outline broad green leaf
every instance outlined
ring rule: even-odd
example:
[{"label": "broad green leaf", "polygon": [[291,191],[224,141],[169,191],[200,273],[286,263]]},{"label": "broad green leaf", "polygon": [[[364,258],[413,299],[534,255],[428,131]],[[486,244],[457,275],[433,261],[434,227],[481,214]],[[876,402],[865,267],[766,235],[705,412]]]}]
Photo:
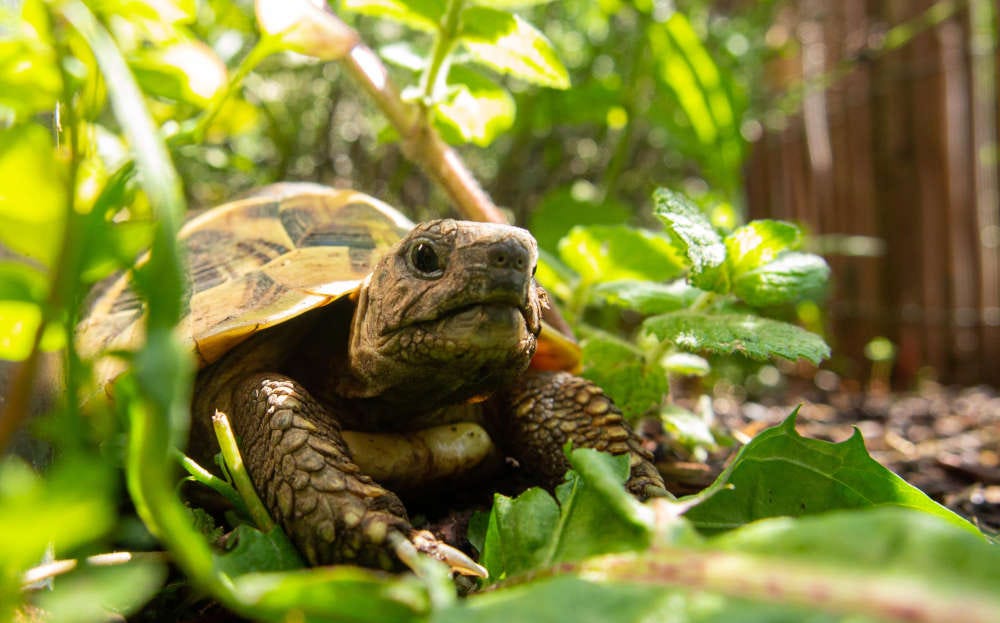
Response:
[{"label": "broad green leaf", "polygon": [[692,284],[701,289],[725,294],[730,290],[724,265],[726,258],[726,248],[721,237],[712,226],[708,219],[696,205],[683,195],[664,188],[658,188],[654,194],[654,213],[665,224],[667,233],[671,238],[679,252],[686,257],[690,265],[690,273],[689,278]]},{"label": "broad green leaf", "polygon": [[598,284],[592,291],[595,296],[601,296],[610,304],[636,311],[644,315],[653,315],[688,308],[704,292],[689,285],[682,279],[666,284],[650,281],[631,280],[627,279]]},{"label": "broad green leaf", "polygon": [[609,394],[628,419],[635,419],[658,407],[669,390],[666,371],[657,364],[647,364],[642,355],[629,344],[607,335],[594,334],[581,341],[585,366],[582,375],[595,383]]},{"label": "broad green leaf", "polygon": [[503,74],[508,74],[537,85],[566,90],[570,85],[568,73],[545,36],[522,18],[508,12],[491,8],[473,6],[462,10],[462,28],[460,39],[475,61]]},{"label": "broad green leaf", "polygon": [[540,247],[537,268],[535,277],[538,283],[544,287],[550,294],[562,300],[569,300],[573,295],[573,290],[577,277],[572,270],[563,264],[555,257],[544,249]]},{"label": "broad green leaf", "polygon": [[784,252],[796,250],[801,245],[801,234],[799,228],[792,224],[784,221],[764,219],[754,221],[735,230],[724,238],[731,278],[735,279],[740,275],[770,262]]},{"label": "broad green leaf", "polygon": [[177,41],[168,45],[141,49],[128,61],[138,81],[146,93],[175,101],[187,102],[199,106],[205,106],[227,83],[227,74],[225,66],[212,49],[198,41]]},{"label": "broad green leaf", "polygon": [[614,456],[589,449],[578,449],[570,452],[569,458],[573,471],[568,472],[565,482],[556,488],[556,501],[542,489],[531,489],[513,500],[497,494],[487,530],[481,560],[490,571],[493,580],[599,554],[639,549],[650,543],[652,513],[626,492],[623,485],[629,474],[628,455]]},{"label": "broad green leaf", "polygon": [[625,204],[611,200],[601,202],[575,197],[572,188],[561,187],[547,193],[534,207],[529,214],[528,228],[536,239],[540,247],[553,252],[557,250],[559,241],[575,225],[604,225],[619,224],[625,222],[631,214],[630,208]]},{"label": "broad green leaf", "polygon": [[400,22],[413,28],[429,32],[436,32],[440,26],[441,21],[445,14],[446,5],[445,0],[342,0],[341,7],[347,11],[384,18]]},{"label": "broad green leaf", "polygon": [[715,447],[716,439],[706,419],[682,407],[675,405],[667,405],[660,411],[660,419],[665,431],[672,439],[688,448],[705,447]]},{"label": "broad green leaf", "polygon": [[[795,519],[785,517],[758,521],[710,539],[712,546],[727,551],[734,551],[793,564],[815,563],[847,570],[852,574],[873,574],[873,581],[884,582],[906,578],[917,581],[932,592],[960,595],[967,590],[993,595],[992,608],[1000,608],[1000,548],[990,544],[980,535],[957,526],[946,518],[897,506],[881,506],[852,511],[839,511]],[[921,600],[917,594],[910,599]]]},{"label": "broad green leaf", "polygon": [[261,620],[287,622],[289,613],[295,611],[305,621],[347,621],[381,623],[405,623],[425,620],[430,606],[426,587],[413,575],[391,576],[366,569],[344,565],[317,568],[295,572],[249,573],[234,580],[236,592],[244,603],[254,604],[253,610]]},{"label": "broad green leaf", "polygon": [[54,262],[62,236],[65,220],[67,172],[63,162],[56,157],[51,132],[40,125],[32,123],[15,126],[0,133],[0,242],[11,249],[43,264],[50,265]]},{"label": "broad green leaf", "polygon": [[42,302],[48,290],[48,285],[45,275],[38,269],[21,262],[11,261],[0,261],[0,300],[10,300],[34,302]]},{"label": "broad green leaf", "polygon": [[219,569],[232,577],[254,572],[291,570],[304,567],[300,555],[281,528],[275,528],[266,534],[247,524],[239,524],[230,538],[236,537],[235,546],[217,559]]},{"label": "broad green leaf", "polygon": [[825,260],[817,255],[805,253],[791,252],[780,255],[777,259],[738,275],[733,282],[733,292],[751,306],[760,307],[780,305],[821,297],[827,286],[830,270]]},{"label": "broad green leaf", "polygon": [[489,569],[491,582],[545,567],[552,563],[554,542],[552,536],[558,526],[560,511],[555,499],[546,491],[536,487],[526,491],[514,499],[498,494],[494,496],[494,502],[482,550],[484,554],[479,562]]},{"label": "broad green leaf", "polygon": [[32,350],[35,336],[42,321],[42,309],[37,303],[18,300],[0,300],[0,360],[17,361],[22,361],[28,357]]},{"label": "broad green leaf", "polygon": [[681,269],[681,262],[667,237],[662,234],[620,225],[575,226],[559,243],[559,255],[563,262],[578,273],[585,282],[594,283],[626,279],[634,279],[660,281],[676,277]]},{"label": "broad green leaf", "polygon": [[435,105],[436,119],[439,125],[444,125],[443,132],[446,137],[456,135],[461,140],[452,142],[470,142],[485,148],[500,134],[510,128],[514,120],[516,107],[513,97],[505,90],[489,79],[461,66],[453,66],[449,74],[447,91],[444,99]]},{"label": "broad green leaf", "polygon": [[509,9],[530,7],[552,2],[554,0],[471,0],[468,4],[480,5],[498,9]]},{"label": "broad green leaf", "polygon": [[638,550],[648,545],[651,537],[652,512],[624,490],[623,486],[629,475],[629,455],[614,456],[586,448],[570,451],[569,458],[572,469],[567,475],[567,480],[556,488],[556,494],[562,513],[554,545],[554,562],[569,562],[604,553]]},{"label": "broad green leaf", "polygon": [[776,356],[791,360],[803,358],[817,364],[831,353],[829,348],[820,337],[792,324],[751,315],[729,313],[717,314],[689,311],[678,311],[648,318],[643,324],[643,331],[661,340],[666,340],[686,351],[728,355],[737,352],[753,359],[765,360]]},{"label": "broad green leaf", "polygon": [[60,578],[53,584],[53,590],[42,592],[38,597],[37,605],[45,612],[49,620],[70,623],[86,623],[107,620],[111,612],[124,618],[135,613],[157,593],[167,577],[167,565],[161,561],[139,560],[122,565],[107,567],[87,567]]},{"label": "broad green leaf", "polygon": [[811,515],[835,510],[892,506],[906,507],[940,517],[972,533],[980,534],[971,524],[932,500],[924,493],[910,485],[869,456],[859,431],[842,443],[834,443],[802,437],[795,429],[797,409],[783,423],[760,434],[741,450],[731,465],[718,479],[724,486],[713,496],[690,510],[686,516],[703,532],[725,531],[765,517]]},{"label": "broad green leaf", "polygon": [[689,376],[706,376],[710,371],[710,365],[704,358],[690,353],[680,352],[669,354],[662,359],[661,364],[665,370],[671,373],[679,374]]}]

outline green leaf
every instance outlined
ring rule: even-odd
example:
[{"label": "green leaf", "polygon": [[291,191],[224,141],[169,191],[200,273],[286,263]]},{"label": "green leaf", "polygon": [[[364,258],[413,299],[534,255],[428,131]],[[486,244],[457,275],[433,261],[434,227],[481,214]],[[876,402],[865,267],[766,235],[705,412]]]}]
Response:
[{"label": "green leaf", "polygon": [[495,581],[551,565],[553,558],[553,544],[552,535],[557,528],[560,514],[559,506],[550,494],[544,490],[536,487],[526,491],[514,499],[498,494],[494,496],[494,502],[482,550],[484,554],[480,561],[490,572],[490,580]]},{"label": "green leaf", "polygon": [[630,280],[626,279],[597,284],[592,291],[595,296],[602,296],[610,304],[636,311],[644,315],[660,314],[690,307],[703,292],[689,285],[683,279],[666,284],[650,281]]},{"label": "green leaf", "polygon": [[958,595],[970,590],[993,595],[993,608],[1000,608],[1000,575],[1000,549],[990,544],[978,533],[972,534],[968,525],[960,527],[946,518],[895,506],[882,506],[856,511],[840,511],[797,519],[779,518],[759,521],[717,536],[710,541],[712,545],[726,551],[736,551],[794,564],[820,564],[839,567],[853,574],[871,574],[879,583],[906,578],[916,580],[933,592]]},{"label": "green leaf", "polygon": [[792,324],[750,315],[728,313],[724,314],[712,314],[690,311],[678,311],[648,318],[642,325],[644,332],[670,342],[687,351],[729,355],[738,352],[752,359],[763,360],[776,356],[791,360],[803,358],[817,364],[830,354],[829,346],[818,336]]},{"label": "green leaf", "polygon": [[37,123],[17,125],[0,133],[0,242],[11,249],[45,265],[53,265],[65,223],[67,172],[64,163],[56,158],[51,132]]},{"label": "green leaf", "polygon": [[141,560],[111,567],[90,567],[78,570],[54,582],[53,590],[41,592],[37,604],[49,620],[70,623],[86,623],[105,620],[113,613],[123,618],[135,613],[157,593],[167,576],[167,566],[160,561]]},{"label": "green leaf", "polygon": [[141,49],[128,61],[137,81],[146,93],[170,100],[185,102],[204,107],[226,85],[227,75],[225,66],[212,49],[198,41],[178,41],[167,45]]},{"label": "green leaf", "polygon": [[666,372],[657,363],[646,364],[642,355],[632,346],[609,335],[595,334],[589,336],[581,342],[585,367],[581,375],[589,379],[605,390],[628,419],[633,420],[658,407],[669,390]]},{"label": "green leaf", "polygon": [[302,568],[304,565],[297,551],[282,529],[277,527],[266,534],[247,524],[240,524],[229,538],[235,538],[235,545],[222,556],[217,557],[218,569],[233,577],[253,572],[290,570]]},{"label": "green leaf", "polygon": [[529,214],[528,227],[542,249],[554,252],[558,249],[559,240],[567,234],[571,228],[577,225],[609,225],[624,223],[632,213],[626,204],[612,200],[598,201],[576,197],[572,189],[564,186],[548,192],[534,207]]},{"label": "green leaf", "polygon": [[49,288],[44,274],[38,269],[21,262],[11,261],[0,261],[0,300],[12,300],[34,302],[43,302]]},{"label": "green leaf", "polygon": [[552,2],[554,0],[472,0],[468,3],[500,9],[507,9],[531,7]]},{"label": "green leaf", "polygon": [[935,515],[975,534],[980,534],[971,524],[937,503],[871,458],[858,431],[845,442],[834,443],[802,437],[795,429],[797,408],[782,424],[764,431],[743,448],[714,486],[723,485],[715,495],[690,510],[685,516],[704,532],[724,531],[766,517],[808,515],[843,509],[900,506]]},{"label": "green leaf", "polygon": [[51,37],[42,3],[37,1],[0,5],[0,113],[5,109],[12,111],[17,119],[26,119],[37,113],[54,110],[56,102],[60,96],[62,87],[57,56],[51,44]]},{"label": "green leaf", "polygon": [[425,620],[430,607],[427,590],[414,575],[390,576],[365,569],[344,565],[281,573],[251,573],[234,579],[236,592],[244,604],[254,604],[253,613],[262,620],[281,622],[288,621],[289,612],[294,612],[307,621],[339,621],[403,623]]},{"label": "green leaf", "polygon": [[474,61],[484,65],[502,74],[508,74],[537,85],[566,90],[570,85],[568,73],[545,36],[517,15],[491,8],[473,6],[462,10],[462,30],[459,37]]},{"label": "green leaf", "polygon": [[710,365],[704,358],[690,353],[679,352],[677,353],[671,353],[664,357],[661,362],[666,371],[672,373],[690,376],[706,376],[710,371]]},{"label": "green leaf", "polygon": [[416,29],[431,32],[436,32],[445,13],[445,0],[342,0],[341,7],[347,11],[384,18],[400,22]]},{"label": "green leaf", "polygon": [[805,253],[790,252],[780,255],[777,259],[738,275],[733,282],[733,292],[751,306],[758,307],[774,306],[798,302],[804,300],[821,298],[826,289],[829,278],[830,270],[825,260],[817,255]]},{"label": "green leaf", "polygon": [[661,234],[622,225],[575,226],[559,243],[559,255],[563,262],[578,273],[585,282],[594,283],[626,279],[634,279],[658,281],[676,277],[681,269],[681,263],[668,238]]},{"label": "green leaf", "polygon": [[690,282],[698,288],[723,294],[728,293],[729,285],[724,265],[726,258],[726,247],[721,237],[712,226],[708,219],[696,205],[683,195],[664,188],[658,188],[654,194],[654,213],[665,224],[667,233],[680,253],[687,258],[690,265]]},{"label": "green leaf", "polygon": [[446,138],[456,137],[460,140],[448,140],[452,143],[473,143],[482,147],[490,145],[497,136],[510,128],[514,121],[516,106],[513,97],[505,90],[489,79],[467,68],[460,66],[453,66],[449,74],[447,91],[444,98],[435,105],[436,119]]},{"label": "green leaf", "polygon": [[589,449],[577,449],[568,454],[573,471],[568,472],[566,481],[556,488],[556,501],[542,489],[532,489],[512,500],[497,494],[490,518],[480,562],[488,568],[493,581],[545,567],[561,562],[568,562],[599,554],[639,549],[649,544],[652,518],[650,511],[626,492],[623,485],[629,474],[628,455],[614,456]]},{"label": "green leaf", "polygon": [[724,238],[731,278],[735,278],[748,271],[759,267],[772,261],[784,252],[797,249],[801,243],[801,234],[798,227],[785,221],[763,219],[754,221],[735,230]]}]

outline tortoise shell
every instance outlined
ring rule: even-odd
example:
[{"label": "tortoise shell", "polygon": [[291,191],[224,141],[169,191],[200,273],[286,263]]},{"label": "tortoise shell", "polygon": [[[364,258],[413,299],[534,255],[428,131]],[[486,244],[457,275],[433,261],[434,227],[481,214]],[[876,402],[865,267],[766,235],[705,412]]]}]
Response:
[{"label": "tortoise shell", "polygon": [[[414,226],[410,220],[383,202],[360,192],[307,183],[284,183],[267,186],[252,195],[203,212],[187,221],[178,234],[184,245],[189,269],[189,293],[187,312],[178,330],[198,358],[199,367],[207,366],[253,334],[354,293],[359,288],[375,263]],[[134,350],[142,343],[144,304],[131,287],[127,273],[109,282],[99,291],[78,330],[78,347],[82,355],[92,357],[112,350]],[[580,353],[575,345],[551,330],[545,330],[534,365],[548,369],[577,367]],[[113,379],[120,370],[120,364],[103,362],[97,376],[103,384]]]}]

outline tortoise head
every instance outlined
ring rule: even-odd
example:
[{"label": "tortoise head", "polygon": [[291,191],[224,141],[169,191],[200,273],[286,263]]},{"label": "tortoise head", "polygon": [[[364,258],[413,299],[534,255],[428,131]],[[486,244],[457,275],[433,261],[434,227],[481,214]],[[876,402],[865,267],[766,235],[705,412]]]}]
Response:
[{"label": "tortoise head", "polygon": [[506,225],[452,220],[436,220],[419,225],[380,260],[358,293],[358,303],[352,323],[349,354],[352,375],[361,386],[350,393],[381,398],[388,402],[426,407],[469,401],[509,384],[526,369],[535,351],[544,294],[532,279],[537,259],[537,243],[526,230]]}]

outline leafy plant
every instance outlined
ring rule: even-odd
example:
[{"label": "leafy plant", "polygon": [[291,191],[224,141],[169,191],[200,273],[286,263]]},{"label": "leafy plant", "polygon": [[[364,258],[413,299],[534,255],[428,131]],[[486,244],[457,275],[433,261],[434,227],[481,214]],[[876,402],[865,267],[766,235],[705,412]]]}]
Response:
[{"label": "leafy plant", "polygon": [[[791,224],[763,220],[734,226],[742,145],[738,135],[746,99],[729,63],[708,53],[711,37],[722,37],[700,1],[665,16],[653,3],[565,2],[567,28],[535,2],[383,1],[345,0],[343,7],[415,30],[381,53],[418,73],[404,100],[359,64],[359,34],[315,1],[257,2],[256,15],[227,1],[101,2],[23,0],[0,6],[0,12],[0,214],[0,357],[12,361],[0,419],[0,448],[24,421],[45,352],[59,352],[65,369],[53,412],[29,424],[53,448],[42,475],[11,454],[0,465],[0,619],[35,606],[58,620],[101,620],[111,611],[130,617],[166,588],[165,550],[191,590],[247,618],[395,621],[520,618],[562,620],[569,608],[585,617],[626,621],[671,615],[685,620],[840,620],[852,616],[997,619],[996,553],[975,530],[875,464],[861,449],[859,437],[837,446],[798,438],[790,421],[750,443],[716,484],[696,499],[641,504],[622,492],[623,461],[584,450],[569,454],[574,470],[553,495],[535,488],[515,499],[499,497],[491,514],[479,516],[472,537],[494,577],[485,589],[461,601],[442,566],[421,558],[417,575],[390,576],[348,566],[303,570],[286,539],[255,512],[237,513],[223,547],[218,543],[220,528],[176,496],[182,465],[191,477],[236,500],[235,489],[179,454],[188,426],[192,362],[172,331],[182,314],[183,262],[174,238],[189,199],[206,204],[255,183],[318,172],[371,171],[405,187],[407,176],[365,165],[372,150],[357,150],[348,166],[314,142],[339,131],[364,134],[388,120],[400,142],[463,207],[491,208],[469,186],[470,176],[433,130],[456,143],[490,144],[523,169],[517,146],[534,133],[557,136],[560,115],[589,135],[607,134],[610,149],[606,193],[557,177],[534,228],[551,256],[538,273],[584,333],[588,371],[635,416],[663,405],[669,373],[707,374],[706,354],[819,359],[828,352],[821,339],[773,317],[773,312],[819,292],[828,272],[821,259],[799,251],[801,233]],[[99,398],[109,373],[77,352],[73,332],[89,286],[129,269],[148,311],[145,344],[135,353],[117,353],[113,404]],[[679,194],[660,190],[653,198],[663,232],[619,225],[638,212],[625,194],[631,139],[652,127],[690,155],[682,170],[698,168],[730,208],[703,211]],[[567,89],[572,73],[637,56],[615,39],[623,34],[646,41],[656,54],[639,56],[623,78],[596,69]],[[329,102],[351,102],[357,90],[371,95],[384,118],[357,120]],[[614,336],[621,309],[643,318],[630,340]],[[285,52],[341,62],[342,74]],[[121,472],[135,512],[119,510]],[[653,76],[653,98],[641,91],[642,76]],[[554,142],[552,162],[566,160],[564,145]],[[135,268],[135,257],[148,248],[148,261]],[[564,65],[555,51],[576,50]],[[531,22],[508,8],[534,11]]]}]

